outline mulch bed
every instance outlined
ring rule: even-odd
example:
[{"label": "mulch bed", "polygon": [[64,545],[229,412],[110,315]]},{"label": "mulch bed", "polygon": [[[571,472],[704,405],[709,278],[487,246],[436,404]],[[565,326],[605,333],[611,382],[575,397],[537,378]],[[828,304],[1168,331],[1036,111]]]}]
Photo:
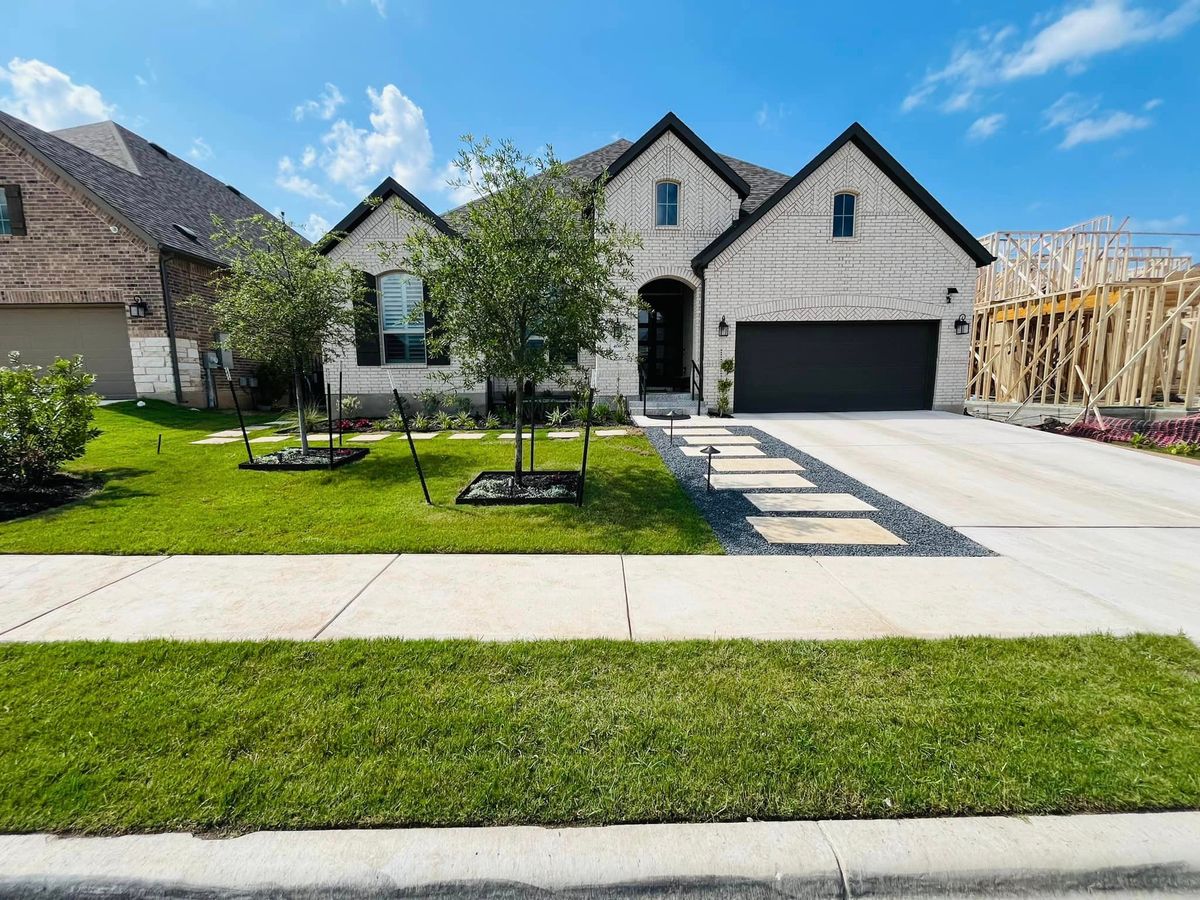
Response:
[{"label": "mulch bed", "polygon": [[9,521],[67,504],[87,497],[98,491],[102,486],[99,481],[60,473],[44,485],[21,489],[0,485],[0,522]]},{"label": "mulch bed", "polygon": [[579,475],[578,471],[543,471],[523,474],[520,484],[516,483],[513,473],[508,471],[483,471],[456,497],[456,503],[474,505],[495,505],[573,503],[577,498]]},{"label": "mulch bed", "polygon": [[365,457],[370,451],[366,448],[334,448],[331,455],[329,448],[321,448],[313,446],[306,452],[300,448],[286,448],[256,457],[253,463],[247,461],[239,464],[239,468],[266,471],[292,471],[337,468]]}]

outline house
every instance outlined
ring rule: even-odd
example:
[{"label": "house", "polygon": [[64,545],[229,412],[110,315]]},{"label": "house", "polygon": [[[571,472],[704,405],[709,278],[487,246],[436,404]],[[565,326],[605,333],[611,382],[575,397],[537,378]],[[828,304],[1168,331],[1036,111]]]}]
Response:
[{"label": "house", "polygon": [[0,355],[17,349],[24,363],[46,364],[58,356],[83,355],[85,368],[97,375],[96,390],[108,398],[156,398],[198,407],[232,405],[222,366],[228,363],[248,401],[255,383],[253,362],[217,352],[211,316],[202,304],[213,299],[212,278],[225,262],[211,239],[213,213],[228,221],[267,212],[241,193],[111,120],[48,133],[8,114],[0,113]]},{"label": "house", "polygon": [[[734,357],[733,409],[744,412],[916,409],[962,410],[970,340],[959,332],[971,315],[976,269],[993,258],[860,124],[853,124],[792,176],[717,153],[676,116],[669,113],[636,141],[618,140],[566,164],[578,178],[607,177],[607,211],[643,238],[629,287],[643,303],[628,343],[597,359],[579,359],[582,368],[594,368],[599,394],[637,396],[643,382],[657,406],[687,407],[693,381],[711,403],[722,359]],[[400,242],[411,227],[451,229],[451,225],[393,179],[386,179],[371,197],[405,205],[415,216],[397,216],[387,203],[364,201],[338,224],[323,252],[364,272],[375,291],[379,329],[360,335],[355,347],[335,348],[344,389],[378,412],[387,405],[392,387],[410,395],[429,387],[431,372],[454,374],[454,361],[427,358],[423,325],[406,312],[423,296],[420,282],[379,258],[379,242]],[[484,385],[463,385],[462,389],[481,401]]]}]

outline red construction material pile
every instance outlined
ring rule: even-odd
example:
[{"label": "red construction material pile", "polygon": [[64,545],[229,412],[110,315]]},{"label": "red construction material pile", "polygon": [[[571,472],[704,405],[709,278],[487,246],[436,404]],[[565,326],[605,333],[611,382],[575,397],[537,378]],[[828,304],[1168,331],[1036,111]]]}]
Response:
[{"label": "red construction material pile", "polygon": [[1135,434],[1144,434],[1149,442],[1158,447],[1167,447],[1181,442],[1200,443],[1200,414],[1165,420],[1149,421],[1104,417],[1102,427],[1092,415],[1086,420],[1063,428],[1060,432],[1068,435],[1085,437],[1104,442],[1130,442]]}]

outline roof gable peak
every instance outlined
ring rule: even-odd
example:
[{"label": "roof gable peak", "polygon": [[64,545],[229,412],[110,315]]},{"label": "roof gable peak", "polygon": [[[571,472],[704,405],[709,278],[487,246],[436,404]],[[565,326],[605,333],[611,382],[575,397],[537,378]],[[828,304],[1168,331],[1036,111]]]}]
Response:
[{"label": "roof gable peak", "polygon": [[666,133],[671,132],[699,157],[738,194],[739,199],[744,199],[752,192],[749,184],[739,175],[680,119],[673,112],[669,112],[654,125],[609,165],[603,174],[612,180]]}]

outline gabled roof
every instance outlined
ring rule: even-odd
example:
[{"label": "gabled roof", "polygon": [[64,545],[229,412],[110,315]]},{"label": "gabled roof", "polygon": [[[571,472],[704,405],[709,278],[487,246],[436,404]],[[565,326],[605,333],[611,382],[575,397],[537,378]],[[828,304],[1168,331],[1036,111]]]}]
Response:
[{"label": "gabled roof", "polygon": [[673,113],[669,112],[606,167],[607,175],[610,180],[615,177],[667,132],[672,132],[694,153],[735,190],[740,199],[745,199],[751,192],[751,188],[745,179],[734,170],[726,160],[716,153]]},{"label": "gabled roof", "polygon": [[957,244],[968,254],[978,267],[986,266],[994,260],[993,256],[856,121],[755,209],[750,215],[744,216],[712,242],[692,260],[693,269],[698,271],[706,266],[812,174],[846,143],[852,143],[865,155]]},{"label": "gabled roof", "polygon": [[321,254],[327,254],[382,204],[393,198],[397,198],[430,221],[437,229],[450,236],[457,233],[443,218],[435,213],[414,195],[393,178],[389,176],[383,182],[331,229],[319,245]]},{"label": "gabled roof", "polygon": [[[127,224],[152,246],[216,264],[228,262],[210,238],[213,229],[211,218],[215,213],[228,222],[258,214],[271,215],[264,208],[225,184],[115,122],[103,122],[50,133],[0,111],[0,130],[46,163],[67,180],[92,198],[98,206]],[[192,241],[177,225],[196,234]]]}]

